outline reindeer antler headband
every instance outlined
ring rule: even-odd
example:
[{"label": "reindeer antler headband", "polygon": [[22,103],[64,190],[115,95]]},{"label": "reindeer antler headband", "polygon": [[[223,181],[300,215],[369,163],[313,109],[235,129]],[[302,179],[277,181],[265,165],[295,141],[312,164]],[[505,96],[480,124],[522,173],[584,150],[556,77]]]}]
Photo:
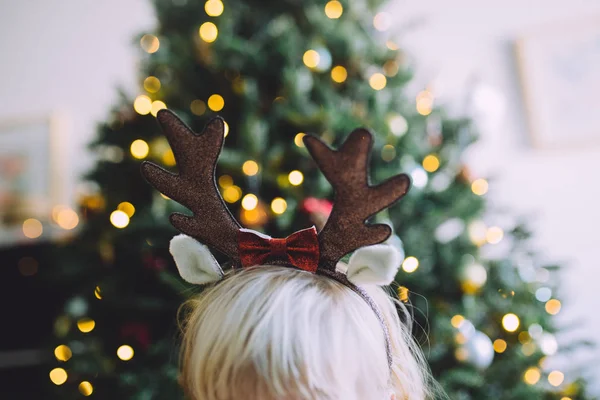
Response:
[{"label": "reindeer antler headband", "polygon": [[[378,245],[390,236],[391,228],[385,224],[367,224],[367,219],[397,201],[407,193],[411,182],[406,174],[397,175],[376,186],[369,186],[368,166],[373,139],[371,133],[364,129],[354,130],[338,150],[332,150],[316,136],[306,135],[303,140],[309,152],[334,189],[334,205],[329,218],[318,236],[314,227],[297,232],[285,239],[274,239],[256,232],[242,228],[226,207],[215,182],[215,168],[224,142],[224,121],[218,117],[211,120],[201,134],[196,134],[170,110],[161,110],[156,116],[173,150],[180,174],[174,174],[150,162],[142,163],[142,174],[158,190],[191,210],[192,216],[175,213],[170,216],[171,224],[184,234],[172,239],[171,250],[182,277],[190,282],[200,284],[221,279],[223,272],[204,244],[219,251],[231,258],[233,268],[244,268],[256,265],[275,264],[298,268],[331,278],[347,286],[364,299],[374,311],[384,331],[388,361],[392,361],[388,330],[377,304],[358,285],[366,283],[384,285],[391,283],[401,262],[399,253],[390,246]],[[342,257],[353,251],[346,274],[335,269]]]}]

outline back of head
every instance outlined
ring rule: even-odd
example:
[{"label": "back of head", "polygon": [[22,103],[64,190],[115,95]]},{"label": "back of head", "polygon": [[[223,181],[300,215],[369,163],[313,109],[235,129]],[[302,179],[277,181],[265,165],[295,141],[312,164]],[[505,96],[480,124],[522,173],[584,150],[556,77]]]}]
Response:
[{"label": "back of head", "polygon": [[231,273],[223,280],[187,303],[182,352],[182,383],[188,396],[195,400],[231,400],[235,399],[288,400],[311,399],[379,400],[388,399],[394,394],[397,400],[421,400],[429,398],[428,384],[429,376],[422,357],[409,332],[399,321],[395,305],[380,287],[366,288],[380,308],[389,329],[392,350],[393,364],[391,370],[388,362],[382,326],[372,310],[363,299],[346,286],[326,277],[285,267],[261,266]]}]

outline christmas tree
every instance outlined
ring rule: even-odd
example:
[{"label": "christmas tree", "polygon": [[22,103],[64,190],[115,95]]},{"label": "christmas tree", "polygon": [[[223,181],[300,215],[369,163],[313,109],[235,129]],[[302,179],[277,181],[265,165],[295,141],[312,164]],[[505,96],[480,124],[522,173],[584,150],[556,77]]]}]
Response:
[{"label": "christmas tree", "polygon": [[177,382],[177,309],[184,299],[197,291],[179,279],[167,246],[175,231],[167,221],[172,211],[187,212],[182,206],[152,190],[139,173],[141,160],[150,160],[176,170],[174,157],[154,117],[161,108],[172,109],[198,133],[212,116],[221,115],[226,122],[226,140],[217,171],[222,196],[243,225],[279,237],[311,225],[322,226],[331,209],[332,189],[314,164],[303,145],[302,136],[311,132],[336,147],[356,127],[367,127],[376,134],[370,173],[375,184],[402,171],[411,174],[413,188],[401,202],[375,218],[395,227],[391,242],[406,255],[396,280],[398,296],[416,312],[415,336],[422,343],[434,374],[452,399],[586,399],[585,385],[576,372],[551,369],[546,359],[558,350],[552,316],[560,311],[561,302],[553,296],[554,266],[541,266],[528,241],[530,234],[522,224],[496,217],[497,225],[491,224],[486,204],[487,180],[471,175],[462,158],[463,151],[476,139],[469,119],[450,119],[435,102],[435,94],[425,88],[414,97],[405,92],[412,73],[405,54],[385,33],[391,22],[378,0],[277,0],[155,0],[157,31],[140,34],[140,93],[134,98],[124,94],[91,145],[99,160],[87,177],[90,189],[79,199],[85,223],[76,238],[56,248],[57,263],[48,279],[70,298],[55,319],[54,360],[50,376],[54,393],[62,399],[93,395],[99,398],[155,399],[183,397]]}]

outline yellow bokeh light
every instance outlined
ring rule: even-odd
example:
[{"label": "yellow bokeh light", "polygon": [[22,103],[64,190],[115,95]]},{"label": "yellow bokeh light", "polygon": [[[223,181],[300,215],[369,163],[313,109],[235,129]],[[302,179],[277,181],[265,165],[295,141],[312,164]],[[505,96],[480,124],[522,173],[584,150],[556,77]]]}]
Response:
[{"label": "yellow bokeh light", "polygon": [[165,109],[167,108],[166,104],[162,101],[158,100],[154,101],[153,100],[151,107],[151,114],[156,117],[159,110],[160,111],[161,109]]},{"label": "yellow bokeh light", "polygon": [[51,370],[49,375],[52,382],[56,385],[60,385],[64,384],[67,380],[68,376],[66,371],[62,368],[53,368],[55,369]]},{"label": "yellow bokeh light", "polygon": [[101,298],[102,300],[102,292],[100,286],[96,286],[94,292],[95,297],[100,300]]},{"label": "yellow bokeh light", "polygon": [[249,176],[253,176],[257,174],[259,170],[259,165],[253,160],[247,160],[247,161],[243,163],[242,170],[245,175]]},{"label": "yellow bokeh light", "polygon": [[214,94],[209,97],[208,102],[208,106],[211,110],[216,112],[221,111],[224,107],[225,104],[224,99],[221,95],[217,94]]},{"label": "yellow bokeh light", "polygon": [[131,203],[127,202],[121,202],[117,207],[117,209],[126,213],[128,217],[132,217],[134,215],[135,211],[135,207]]},{"label": "yellow bokeh light", "polygon": [[395,76],[398,72],[399,71],[399,67],[398,63],[394,60],[387,60],[383,66],[383,70],[386,76],[391,77]]},{"label": "yellow bokeh light", "polygon": [[505,352],[507,348],[507,343],[505,340],[501,339],[498,339],[493,342],[493,347],[495,351],[495,352],[500,354]]},{"label": "yellow bokeh light", "polygon": [[258,205],[258,199],[256,195],[252,194],[248,194],[243,197],[242,202],[242,207],[246,210],[254,210]]},{"label": "yellow bokeh light", "polygon": [[416,102],[416,108],[418,113],[425,116],[431,114],[433,106],[434,98],[433,93],[428,90],[424,90],[417,95]]},{"label": "yellow bokeh light", "polygon": [[457,333],[455,336],[455,340],[457,344],[464,344],[468,341],[467,337],[463,334],[461,333]]},{"label": "yellow bokeh light", "polygon": [[397,291],[398,295],[400,301],[404,302],[408,302],[409,298],[409,292],[410,292],[408,288],[404,286],[400,286]]},{"label": "yellow bokeh light", "polygon": [[173,152],[170,148],[162,154],[161,159],[164,165],[169,166],[175,166],[176,164],[176,160]]},{"label": "yellow bokeh light", "polygon": [[60,345],[55,348],[54,353],[55,356],[57,360],[65,362],[69,360],[72,356],[72,352],[70,348],[68,346],[64,345]]},{"label": "yellow bokeh light", "polygon": [[288,175],[288,179],[290,183],[291,184],[295,186],[301,185],[304,179],[303,173],[297,170],[292,170]]},{"label": "yellow bokeh light", "polygon": [[539,382],[540,378],[541,378],[541,374],[540,370],[536,367],[529,367],[531,368],[527,369],[523,376],[524,382],[530,385],[534,385]]},{"label": "yellow bokeh light", "polygon": [[396,157],[397,153],[396,149],[393,145],[389,144],[387,144],[382,147],[381,154],[382,159],[387,162],[391,161]]},{"label": "yellow bokeh light", "polygon": [[398,50],[399,48],[399,47],[396,43],[391,40],[388,40],[386,43],[386,47],[390,50]]},{"label": "yellow bokeh light", "polygon": [[305,147],[304,144],[303,139],[305,135],[305,133],[301,132],[297,134],[296,134],[294,138],[294,142],[297,147]]},{"label": "yellow bokeh light", "polygon": [[78,388],[79,392],[84,396],[90,396],[93,392],[93,388],[92,384],[88,381],[83,381],[79,384]]},{"label": "yellow bokeh light", "polygon": [[242,192],[241,188],[235,185],[230,185],[232,186],[229,186],[224,189],[222,194],[225,201],[229,203],[234,203],[238,201],[241,197],[242,196]]},{"label": "yellow bokeh light", "polygon": [[383,74],[379,73],[375,73],[370,77],[369,82],[370,86],[375,90],[381,90],[385,87],[387,83],[387,79],[386,78]]},{"label": "yellow bokeh light", "polygon": [[434,172],[439,169],[440,163],[438,157],[432,154],[430,154],[425,157],[422,163],[424,169],[428,172]]},{"label": "yellow bokeh light", "polygon": [[316,68],[318,65],[320,61],[320,56],[317,51],[311,49],[311,50],[306,51],[303,56],[303,61],[306,66],[310,68]]},{"label": "yellow bokeh light", "polygon": [[123,211],[119,210],[116,210],[111,213],[110,217],[110,221],[114,227],[121,229],[124,228],[129,224],[130,220],[129,216]]},{"label": "yellow bokeh light", "polygon": [[402,264],[402,268],[405,272],[410,273],[416,271],[419,266],[419,262],[417,258],[412,256],[406,257]]},{"label": "yellow bokeh light", "polygon": [[391,24],[391,17],[389,13],[385,12],[380,12],[375,15],[373,22],[374,28],[380,31],[384,31],[390,28]]},{"label": "yellow bokeh light", "polygon": [[95,327],[95,322],[93,319],[87,318],[83,318],[77,321],[77,325],[79,330],[84,333],[88,333],[92,331]]},{"label": "yellow bokeh light", "polygon": [[467,360],[469,356],[469,352],[463,347],[461,347],[455,350],[455,357],[457,360],[462,362]]},{"label": "yellow bokeh light", "polygon": [[141,115],[146,115],[150,113],[152,109],[152,101],[149,96],[144,95],[140,95],[136,97],[136,98],[133,105],[136,112]]},{"label": "yellow bokeh light", "polygon": [[504,237],[504,233],[502,229],[501,228],[496,226],[491,226],[493,227],[488,228],[486,234],[486,239],[488,243],[492,244],[496,244],[500,242],[503,238]]},{"label": "yellow bokeh light", "polygon": [[56,221],[59,226],[65,230],[69,230],[74,229],[78,225],[79,221],[79,217],[77,213],[73,210],[69,208],[64,208],[57,212]]},{"label": "yellow bokeh light", "polygon": [[465,319],[462,315],[458,315],[453,316],[451,320],[451,325],[455,328],[459,328],[464,321]]},{"label": "yellow bokeh light", "polygon": [[230,130],[229,125],[226,121],[223,121],[224,125],[224,137],[227,137],[229,133]]},{"label": "yellow bokeh light", "polygon": [[522,344],[526,344],[531,342],[531,337],[527,331],[523,331],[519,333],[518,338],[519,342]]},{"label": "yellow bokeh light", "polygon": [[286,200],[280,197],[278,197],[273,199],[271,203],[271,207],[272,211],[276,214],[282,214],[286,211],[287,207],[287,203]]},{"label": "yellow bokeh light", "polygon": [[218,179],[218,183],[222,188],[226,188],[232,185],[233,185],[233,178],[229,175],[221,175]]},{"label": "yellow bokeh light", "polygon": [[221,15],[222,14],[224,10],[224,6],[221,0],[208,0],[205,4],[205,10],[206,14],[212,17],[216,17]]},{"label": "yellow bokeh light", "polygon": [[194,99],[190,104],[190,109],[193,114],[199,116],[203,115],[206,111],[206,105],[204,101],[198,99]]},{"label": "yellow bokeh light", "polygon": [[488,182],[485,179],[481,178],[477,179],[472,183],[471,188],[474,194],[481,196],[485,195],[488,191],[489,186]]},{"label": "yellow bokeh light", "polygon": [[151,93],[155,93],[159,91],[161,87],[161,83],[159,79],[157,77],[153,76],[149,76],[144,80],[143,85],[144,88],[147,92]]},{"label": "yellow bokeh light", "polygon": [[339,83],[343,83],[347,78],[348,74],[346,68],[338,65],[334,67],[331,71],[331,77],[334,82]]},{"label": "yellow bokeh light", "polygon": [[158,38],[156,36],[149,34],[144,34],[140,40],[140,44],[143,50],[150,54],[154,53],[158,50],[160,46],[160,42]]},{"label": "yellow bokeh light", "polygon": [[561,385],[564,381],[564,374],[560,371],[555,370],[551,372],[548,376],[548,382],[553,386],[557,387]]},{"label": "yellow bokeh light", "polygon": [[218,29],[217,27],[214,23],[210,22],[205,22],[200,26],[199,31],[199,35],[202,40],[208,43],[212,43],[213,42],[217,39],[218,33]]},{"label": "yellow bokeh light", "polygon": [[138,140],[133,141],[130,147],[130,151],[133,157],[137,159],[144,159],[149,153],[150,148],[149,147],[148,143],[141,139],[136,139]]},{"label": "yellow bokeh light", "polygon": [[23,234],[28,238],[33,239],[37,238],[41,236],[43,232],[43,227],[42,223],[38,220],[34,218],[29,218],[24,221],[22,227]]},{"label": "yellow bokeh light", "polygon": [[124,361],[128,361],[132,359],[134,355],[134,351],[132,347],[128,345],[121,345],[117,350],[117,354],[118,358]]},{"label": "yellow bokeh light", "polygon": [[337,0],[333,0],[328,2],[325,6],[325,13],[328,18],[332,19],[336,19],[340,18],[343,12],[343,7],[341,3]]},{"label": "yellow bokeh light", "polygon": [[556,299],[551,299],[545,304],[545,308],[548,313],[552,315],[555,315],[559,313],[561,309],[562,305],[560,301]]},{"label": "yellow bokeh light", "polygon": [[520,324],[520,320],[519,320],[518,316],[512,313],[509,313],[504,316],[502,320],[502,324],[505,330],[509,332],[515,332],[518,328]]}]

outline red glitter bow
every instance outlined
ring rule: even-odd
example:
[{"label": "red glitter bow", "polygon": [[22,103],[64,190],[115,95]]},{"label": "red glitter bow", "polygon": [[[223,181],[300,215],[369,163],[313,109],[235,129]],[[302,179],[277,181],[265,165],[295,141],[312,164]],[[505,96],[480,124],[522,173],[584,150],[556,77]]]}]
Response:
[{"label": "red glitter bow", "polygon": [[309,272],[315,273],[317,269],[319,260],[319,243],[315,226],[302,230],[298,231],[284,239],[273,238],[248,229],[240,229],[238,232],[238,245],[241,263],[244,268],[258,265],[271,263],[276,264],[290,264],[296,267]]}]

